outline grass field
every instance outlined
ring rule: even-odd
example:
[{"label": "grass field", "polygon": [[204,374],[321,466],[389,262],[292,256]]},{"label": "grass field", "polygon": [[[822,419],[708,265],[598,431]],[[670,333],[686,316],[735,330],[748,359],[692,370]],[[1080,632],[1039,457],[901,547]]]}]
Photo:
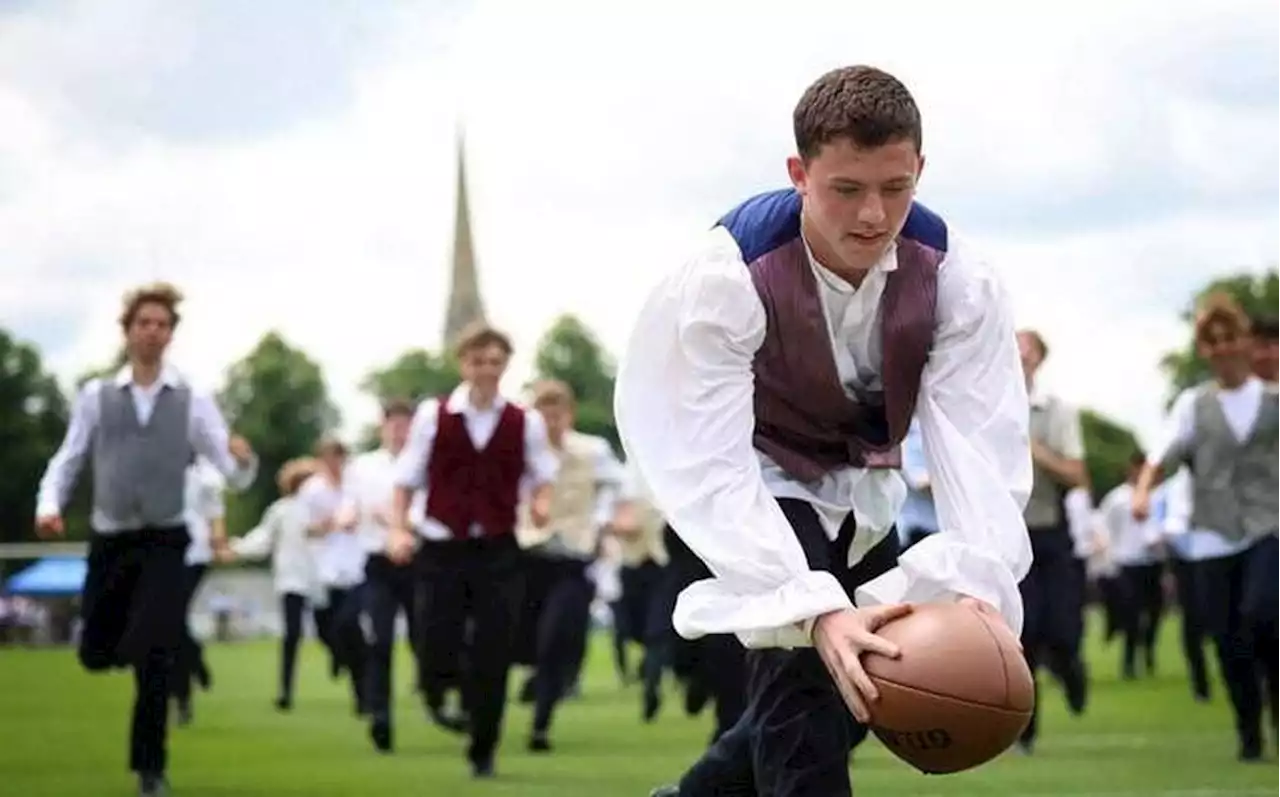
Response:
[{"label": "grass field", "polygon": [[[271,709],[277,649],[268,642],[210,646],[209,657],[216,679],[214,692],[198,696],[196,724],[172,731],[170,776],[176,797],[309,797],[467,795],[643,797],[652,786],[672,779],[701,750],[709,731],[709,717],[686,718],[674,689],[658,723],[641,725],[637,691],[616,684],[603,637],[598,637],[583,697],[562,709],[555,732],[556,753],[536,758],[523,750],[530,713],[518,705],[507,714],[506,743],[498,759],[499,779],[472,783],[462,757],[460,741],[427,726],[408,687],[407,655],[400,651],[397,754],[386,758],[375,753],[351,710],[346,690],[323,675],[323,657],[313,641],[303,651],[296,708],[286,716]],[[859,750],[853,768],[857,795],[982,795],[1088,795],[1092,797],[1276,795],[1276,765],[1238,765],[1228,711],[1219,689],[1212,704],[1198,705],[1191,700],[1170,625],[1166,627],[1161,677],[1129,684],[1114,679],[1116,651],[1090,644],[1095,690],[1086,716],[1070,718],[1055,687],[1045,687],[1042,740],[1033,758],[1009,754],[977,771],[948,777],[924,777],[892,757],[874,739]],[[0,795],[30,797],[125,797],[135,786],[124,768],[131,679],[123,674],[92,676],[80,671],[70,650],[0,650]]]}]

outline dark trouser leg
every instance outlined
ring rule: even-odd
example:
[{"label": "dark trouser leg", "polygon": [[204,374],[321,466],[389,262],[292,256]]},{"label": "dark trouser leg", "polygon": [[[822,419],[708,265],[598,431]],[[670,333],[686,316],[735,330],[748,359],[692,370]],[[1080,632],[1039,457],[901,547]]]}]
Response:
[{"label": "dark trouser leg", "polygon": [[553,583],[543,604],[538,623],[535,684],[535,704],[532,730],[536,738],[549,732],[555,708],[571,687],[578,657],[585,646],[586,632],[593,588],[585,573],[585,563],[571,562],[556,562],[559,576]]},{"label": "dark trouser leg", "polygon": [[[174,671],[170,680],[173,695],[181,705],[190,702],[191,683],[202,671],[207,673],[203,658],[203,648],[192,634],[188,623],[185,627],[175,663]],[[207,570],[207,565],[188,565],[185,570],[184,615],[189,617],[191,605],[200,583]],[[207,674],[199,679],[205,681]]]},{"label": "dark trouser leg", "polygon": [[365,567],[365,607],[369,615],[372,636],[365,657],[365,706],[373,723],[389,723],[392,718],[392,667],[396,642],[396,616],[401,609],[406,609],[406,616],[412,620],[413,585],[411,569],[395,566],[384,556],[371,556]]},{"label": "dark trouser leg", "polygon": [[706,644],[702,661],[708,665],[708,675],[715,704],[716,724],[712,735],[713,742],[724,735],[737,724],[747,706],[746,652],[737,638],[731,635],[712,635],[705,638]]},{"label": "dark trouser leg", "polygon": [[[853,746],[866,732],[855,723],[815,650],[808,648],[791,650],[750,650],[745,653],[748,705],[740,720],[708,749],[680,782],[680,794],[689,797],[705,795],[767,795],[771,797],[828,796],[851,795],[848,762]],[[847,592],[895,563],[898,548],[895,539],[868,553],[855,569],[843,565],[856,523],[852,517],[845,523],[835,544],[830,543],[813,509],[804,502],[781,498],[779,505],[795,532],[811,568],[825,570],[835,575]]]},{"label": "dark trouser leg", "polygon": [[1123,638],[1123,648],[1121,666],[1122,677],[1129,679],[1136,677],[1135,661],[1140,647],[1142,632],[1141,577],[1137,567],[1127,566],[1122,568],[1119,576],[1121,623]]},{"label": "dark trouser leg", "polygon": [[1163,617],[1165,606],[1164,592],[1162,583],[1163,566],[1160,562],[1143,566],[1140,578],[1140,600],[1142,611],[1142,636],[1141,640],[1147,675],[1153,675],[1156,667],[1157,644],[1159,629]]},{"label": "dark trouser leg", "polygon": [[165,772],[167,761],[166,739],[171,673],[186,623],[184,597],[187,577],[183,560],[189,539],[186,529],[180,527],[127,532],[117,542],[124,547],[126,581],[131,582],[128,599],[123,605],[126,619],[117,647],[118,658],[134,668],[136,689],[130,736],[130,768],[139,773],[158,774]]},{"label": "dark trouser leg", "polygon": [[752,700],[738,723],[718,739],[680,781],[680,794],[695,797],[702,795],[797,797],[801,795],[821,795],[829,797],[852,794],[847,760],[856,737],[856,723],[840,698],[816,652],[812,649],[746,651],[748,689]]},{"label": "dark trouser leg", "polygon": [[478,767],[490,766],[500,737],[505,708],[509,673],[516,630],[515,625],[520,613],[523,596],[523,581],[518,550],[513,535],[493,540],[482,540],[470,550],[465,568],[468,598],[471,602],[473,622],[471,646],[464,681],[464,699],[470,713],[471,742],[467,757]]},{"label": "dark trouser leg", "polygon": [[633,620],[643,623],[636,631],[643,642],[643,654],[640,673],[642,684],[643,717],[647,720],[653,720],[661,704],[661,684],[664,671],[670,666],[675,646],[679,641],[672,625],[671,617],[676,597],[682,586],[679,571],[671,566],[660,568],[655,567],[642,614],[637,603],[631,606]]},{"label": "dark trouser leg", "polygon": [[297,653],[301,641],[303,614],[306,599],[301,595],[293,593],[284,593],[281,598],[284,623],[284,631],[281,641],[280,673],[278,703],[282,707],[288,707],[293,701]]},{"label": "dark trouser leg", "polygon": [[1207,627],[1212,636],[1233,711],[1242,757],[1255,758],[1261,754],[1262,690],[1255,652],[1255,627],[1246,611],[1250,550],[1231,556],[1204,562],[1206,613]]},{"label": "dark trouser leg", "polygon": [[463,651],[468,605],[467,585],[460,558],[448,547],[454,543],[427,543],[419,552],[419,629],[424,702],[430,710],[438,711],[443,708],[447,690],[457,684],[462,675],[461,659]]},{"label": "dark trouser leg", "polygon": [[348,673],[354,701],[358,712],[364,711],[363,693],[365,666],[367,658],[366,644],[360,622],[364,607],[364,595],[363,584],[349,588],[331,588],[329,592],[330,607],[332,611],[331,622],[331,637],[340,667]]},{"label": "dark trouser leg", "polygon": [[1208,699],[1210,692],[1204,649],[1205,635],[1200,582],[1203,578],[1201,563],[1175,558],[1172,563],[1174,573],[1177,599],[1181,616],[1181,642],[1189,673],[1193,694],[1200,699]]},{"label": "dark trouser leg", "polygon": [[134,665],[135,686],[136,690],[132,716],[130,743],[130,766],[133,771],[144,773],[161,773],[165,771],[167,762],[166,740],[168,716],[167,699],[170,687],[169,680],[174,672],[174,653],[158,649],[149,654],[143,662]]},{"label": "dark trouser leg", "polygon": [[331,677],[336,678],[340,673],[342,664],[340,654],[333,635],[334,615],[335,617],[336,609],[331,598],[325,607],[312,607],[312,617],[317,637],[329,655]]},{"label": "dark trouser leg", "polygon": [[[1020,585],[1024,606],[1023,649],[1035,683],[1037,666],[1042,660],[1063,682],[1070,709],[1077,713],[1082,710],[1087,696],[1084,669],[1079,657],[1080,618],[1078,600],[1074,597],[1078,582],[1077,564],[1072,554],[1072,541],[1066,528],[1044,528],[1029,530],[1034,556],[1029,573]],[[1024,747],[1031,747],[1038,733],[1038,705],[1020,739]]]},{"label": "dark trouser leg", "polygon": [[1277,634],[1277,616],[1280,605],[1280,549],[1276,536],[1270,536],[1257,543],[1246,552],[1241,613],[1252,637],[1255,667],[1271,713],[1272,727],[1277,727],[1277,657],[1280,644]]}]

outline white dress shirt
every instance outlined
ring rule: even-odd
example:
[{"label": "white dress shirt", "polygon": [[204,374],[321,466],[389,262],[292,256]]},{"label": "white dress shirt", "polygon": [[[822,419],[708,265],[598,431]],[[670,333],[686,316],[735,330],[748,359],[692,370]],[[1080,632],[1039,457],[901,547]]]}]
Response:
[{"label": "white dress shirt", "polygon": [[1103,499],[1099,508],[1100,525],[1106,536],[1111,561],[1117,566],[1128,567],[1150,564],[1158,560],[1154,548],[1162,536],[1159,522],[1153,518],[1143,521],[1134,518],[1132,510],[1133,485],[1124,483],[1111,490]]},{"label": "white dress shirt", "polygon": [[[431,486],[426,483],[426,475],[436,437],[439,408],[438,399],[423,400],[416,409],[405,448],[396,460],[395,477],[397,486],[418,490],[415,502],[421,502],[421,520],[413,524],[421,536],[428,539],[447,540],[453,535],[443,524],[425,514],[425,508]],[[549,442],[545,422],[538,411],[526,408],[524,430],[525,476],[530,488],[554,482],[559,466],[558,459]],[[446,409],[451,413],[462,414],[469,438],[478,451],[483,450],[492,438],[507,402],[500,395],[488,409],[475,408],[470,401],[470,384],[464,383],[456,388],[447,400]],[[477,528],[471,532],[478,537],[481,529]],[[411,508],[411,520],[415,514]]]},{"label": "white dress shirt", "polygon": [[269,506],[258,525],[242,537],[231,539],[228,544],[236,555],[246,559],[262,559],[270,556],[275,591],[279,594],[297,594],[308,598],[318,605],[324,605],[326,597],[323,593],[316,569],[315,560],[310,546],[307,529],[311,522],[310,510],[295,495],[280,498]]},{"label": "white dress shirt", "polygon": [[369,554],[385,553],[389,529],[387,522],[391,517],[392,503],[395,485],[395,455],[384,447],[355,456],[349,464],[344,479],[347,484],[349,507],[357,519],[356,535],[363,550]]},{"label": "white dress shirt", "polygon": [[[319,578],[323,585],[343,589],[350,588],[362,582],[367,554],[355,531],[336,528],[321,536],[311,536],[310,542]],[[311,524],[319,524],[328,520],[340,520],[339,515],[353,503],[349,496],[350,483],[344,470],[340,483],[334,485],[324,473],[317,473],[306,480],[298,490],[299,501],[308,509]]]},{"label": "white dress shirt", "polygon": [[212,465],[201,457],[187,468],[185,490],[186,522],[190,540],[185,556],[186,565],[207,565],[213,558],[211,534],[213,523],[225,517],[225,503],[224,499],[225,479]]},{"label": "white dress shirt", "polygon": [[[70,422],[62,444],[51,459],[40,484],[36,515],[60,515],[68,501],[84,460],[92,445],[101,411],[100,396],[104,381],[95,377],[82,387],[74,403]],[[258,462],[256,456],[243,467],[228,451],[230,433],[211,393],[191,387],[190,410],[190,441],[197,455],[206,459],[224,475],[230,488],[240,490],[247,488],[256,477]],[[114,384],[120,387],[129,386],[140,425],[147,425],[162,386],[179,387],[187,383],[178,371],[166,364],[155,382],[148,387],[134,383],[131,365],[124,366],[114,377]],[[106,533],[123,529],[124,525],[119,519],[108,517],[95,507],[91,516],[91,524],[95,531]]]},{"label": "white dress shirt", "polygon": [[[628,454],[637,462],[662,514],[717,577],[693,584],[681,593],[672,619],[677,631],[688,639],[711,633],[735,633],[747,647],[792,647],[812,644],[796,624],[852,604],[832,574],[810,570],[800,544],[774,498],[799,498],[815,506],[833,540],[847,514],[854,511],[859,527],[849,554],[852,565],[890,530],[905,499],[906,487],[897,471],[844,468],[811,485],[795,481],[753,447],[753,358],[766,333],[766,314],[738,248],[727,230],[708,231],[702,251],[660,282],[643,306],[622,359],[616,387],[616,417]],[[1023,614],[1018,584],[1030,566],[1031,550],[1022,512],[1032,485],[1028,399],[1016,344],[1012,309],[1005,289],[993,271],[952,234],[951,247],[938,272],[935,343],[924,371],[916,410],[941,531],[904,553],[897,568],[857,589],[858,605],[949,600],[965,594],[992,603],[1018,634]],[[812,261],[842,384],[875,385],[881,363],[879,299],[888,273],[897,267],[896,248],[891,248],[856,290]]]},{"label": "white dress shirt", "polygon": [[1096,546],[1094,509],[1088,488],[1077,486],[1068,491],[1063,500],[1066,524],[1073,542],[1073,553],[1076,558],[1085,559],[1092,554]]}]

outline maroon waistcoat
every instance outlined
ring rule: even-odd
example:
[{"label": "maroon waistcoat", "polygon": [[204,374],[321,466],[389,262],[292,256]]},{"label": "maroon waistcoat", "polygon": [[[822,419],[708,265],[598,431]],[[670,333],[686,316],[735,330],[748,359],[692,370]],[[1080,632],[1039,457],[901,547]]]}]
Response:
[{"label": "maroon waistcoat", "polygon": [[841,467],[899,468],[899,445],[905,437],[915,408],[922,372],[932,347],[935,323],[937,269],[946,252],[946,227],[942,220],[922,206],[914,205],[897,243],[898,268],[888,273],[880,306],[883,393],[850,398],[840,382],[817,283],[800,234],[800,198],[794,191],[785,190],[754,197],[724,217],[720,222],[737,241],[767,315],[765,338],[754,359],[756,425],[753,444],[794,478],[812,482]]},{"label": "maroon waistcoat", "polygon": [[481,527],[486,538],[513,533],[515,527],[520,481],[525,468],[525,415],[522,409],[510,403],[505,404],[493,434],[483,449],[477,450],[467,430],[464,415],[448,412],[446,398],[441,398],[439,404],[436,433],[427,468],[428,492],[426,514],[451,530],[454,539],[468,539],[473,525]]}]

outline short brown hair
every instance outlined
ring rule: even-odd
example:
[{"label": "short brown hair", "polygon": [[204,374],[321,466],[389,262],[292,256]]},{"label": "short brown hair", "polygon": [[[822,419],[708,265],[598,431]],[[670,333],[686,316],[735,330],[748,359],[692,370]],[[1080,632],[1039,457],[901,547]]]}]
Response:
[{"label": "short brown hair", "polygon": [[1278,328],[1277,319],[1275,315],[1256,315],[1250,318],[1250,327],[1252,336],[1257,340],[1266,341],[1276,341],[1280,334],[1280,328]]},{"label": "short brown hair", "polygon": [[314,457],[301,457],[287,461],[277,472],[276,481],[280,494],[286,496],[290,496],[297,492],[304,482],[319,471],[319,463]]},{"label": "short brown hair", "polygon": [[873,67],[859,65],[832,70],[819,78],[804,92],[793,113],[793,125],[797,152],[806,162],[816,156],[824,145],[840,138],[848,138],[857,148],[873,148],[904,139],[912,141],[918,153],[922,146],[922,130],[919,110],[911,94],[901,82],[891,75]]},{"label": "short brown hair", "polygon": [[457,339],[455,346],[456,355],[461,358],[471,351],[497,345],[509,356],[513,353],[513,348],[510,338],[505,334],[484,322],[475,322],[462,330]]},{"label": "short brown hair", "polygon": [[119,319],[122,327],[126,330],[130,327],[138,311],[144,304],[157,304],[165,307],[170,316],[171,327],[176,328],[181,320],[177,308],[184,299],[182,292],[170,282],[155,282],[130,290],[124,295],[122,312]]},{"label": "short brown hair", "polygon": [[1025,336],[1032,341],[1039,353],[1042,362],[1047,358],[1049,351],[1046,343],[1043,337],[1038,331],[1031,329],[1022,329],[1017,334]]},{"label": "short brown hair", "polygon": [[1205,296],[1199,303],[1195,316],[1194,326],[1196,341],[1202,340],[1212,326],[1225,326],[1231,332],[1240,336],[1249,336],[1251,329],[1250,320],[1237,301],[1228,292],[1216,291]]},{"label": "short brown hair", "polygon": [[315,452],[316,456],[322,456],[332,453],[345,457],[348,453],[347,447],[337,436],[328,434],[321,437],[317,442],[315,446]]},{"label": "short brown hair", "polygon": [[407,400],[399,398],[384,401],[381,408],[382,414],[384,420],[396,417],[401,417],[412,418],[415,413],[415,409],[412,403]]},{"label": "short brown hair", "polygon": [[576,402],[573,390],[567,383],[557,379],[542,379],[535,383],[532,390],[534,407],[540,409],[546,407],[560,407],[573,408]]}]

